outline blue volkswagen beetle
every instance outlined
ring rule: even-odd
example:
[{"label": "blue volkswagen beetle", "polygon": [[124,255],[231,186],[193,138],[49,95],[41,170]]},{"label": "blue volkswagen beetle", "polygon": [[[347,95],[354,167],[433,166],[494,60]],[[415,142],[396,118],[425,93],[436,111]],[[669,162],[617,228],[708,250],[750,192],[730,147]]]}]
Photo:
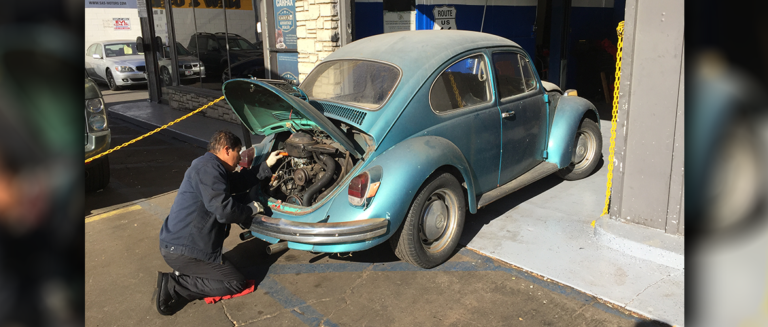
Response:
[{"label": "blue volkswagen beetle", "polygon": [[514,42],[501,37],[469,31],[412,31],[385,34],[361,39],[337,50],[316,66],[299,87],[282,86],[251,79],[231,79],[221,87],[230,106],[250,132],[267,136],[254,149],[257,162],[276,149],[288,153],[275,167],[272,180],[262,186],[272,214],[255,216],[249,233],[272,244],[284,241],[288,248],[315,252],[334,253],[361,251],[388,241],[399,258],[422,268],[432,268],[447,260],[459,241],[467,210],[471,213],[553,172],[570,181],[589,176],[600,160],[602,143],[597,109],[588,101],[540,80],[528,54]]}]

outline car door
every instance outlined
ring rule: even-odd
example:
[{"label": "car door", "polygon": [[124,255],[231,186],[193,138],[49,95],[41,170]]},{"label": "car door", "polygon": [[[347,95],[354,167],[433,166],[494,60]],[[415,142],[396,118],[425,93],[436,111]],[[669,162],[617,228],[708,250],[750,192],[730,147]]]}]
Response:
[{"label": "car door", "polygon": [[94,60],[93,55],[95,51],[96,45],[97,44],[91,44],[87,49],[85,56],[85,68],[86,72],[90,77],[94,77],[93,60]]},{"label": "car door", "polygon": [[94,59],[93,63],[93,67],[95,74],[95,76],[104,81],[106,81],[107,60],[104,55],[103,44],[97,43],[94,53],[100,55],[101,59]]},{"label": "car door", "polygon": [[435,125],[426,133],[446,138],[458,147],[475,173],[477,178],[475,185],[477,192],[483,193],[495,188],[498,180],[500,133],[499,124],[500,116],[494,100],[488,70],[489,69],[487,56],[480,51],[453,61],[433,81],[429,92],[429,104],[436,116],[436,121],[424,119],[425,123]]},{"label": "car door", "polygon": [[501,113],[501,158],[499,172],[499,185],[502,185],[518,177],[543,161],[546,144],[547,125],[546,118],[547,113],[543,90],[526,54],[516,49],[492,51],[492,58],[495,89],[497,95],[498,107]]}]

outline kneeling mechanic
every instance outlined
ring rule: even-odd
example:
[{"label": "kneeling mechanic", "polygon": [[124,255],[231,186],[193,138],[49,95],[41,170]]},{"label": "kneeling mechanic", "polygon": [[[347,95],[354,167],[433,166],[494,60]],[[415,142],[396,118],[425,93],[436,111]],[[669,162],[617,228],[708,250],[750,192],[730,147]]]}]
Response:
[{"label": "kneeling mechanic", "polygon": [[160,252],[166,262],[174,270],[171,274],[158,272],[156,295],[156,304],[158,312],[163,315],[172,315],[190,301],[202,298],[238,294],[246,288],[246,279],[222,254],[223,243],[230,232],[230,224],[237,223],[247,229],[258,210],[256,203],[262,197],[256,186],[260,180],[272,177],[271,168],[281,156],[277,151],[271,153],[267,160],[251,169],[243,169],[239,172],[234,172],[240,159],[241,140],[230,131],[217,131],[213,136],[204,155],[194,160],[186,172],[173,204],[169,215],[165,220],[159,235]]}]

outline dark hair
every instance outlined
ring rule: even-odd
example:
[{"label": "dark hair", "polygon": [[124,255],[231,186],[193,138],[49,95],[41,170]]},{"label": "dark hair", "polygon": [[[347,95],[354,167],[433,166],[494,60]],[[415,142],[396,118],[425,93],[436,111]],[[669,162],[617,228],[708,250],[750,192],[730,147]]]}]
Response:
[{"label": "dark hair", "polygon": [[233,133],[229,131],[223,130],[219,130],[214,133],[208,145],[208,151],[214,153],[219,151],[226,146],[228,146],[233,149],[235,149],[238,147],[242,147],[242,143],[239,137]]}]

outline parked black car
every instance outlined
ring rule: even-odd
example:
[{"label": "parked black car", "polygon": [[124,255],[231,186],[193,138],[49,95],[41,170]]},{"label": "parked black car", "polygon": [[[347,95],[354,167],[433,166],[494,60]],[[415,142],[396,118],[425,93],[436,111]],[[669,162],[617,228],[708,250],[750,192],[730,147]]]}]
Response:
[{"label": "parked black car", "polygon": [[[261,44],[254,44],[237,34],[231,33],[228,34],[220,32],[215,33],[199,32],[190,37],[187,48],[203,62],[206,68],[207,76],[211,78],[216,78],[223,75],[227,70],[227,43],[229,50],[229,63],[233,68],[233,77],[247,77],[254,74],[260,72],[261,76],[252,76],[263,78],[264,72],[264,62]],[[221,80],[228,79],[228,77]]]}]

